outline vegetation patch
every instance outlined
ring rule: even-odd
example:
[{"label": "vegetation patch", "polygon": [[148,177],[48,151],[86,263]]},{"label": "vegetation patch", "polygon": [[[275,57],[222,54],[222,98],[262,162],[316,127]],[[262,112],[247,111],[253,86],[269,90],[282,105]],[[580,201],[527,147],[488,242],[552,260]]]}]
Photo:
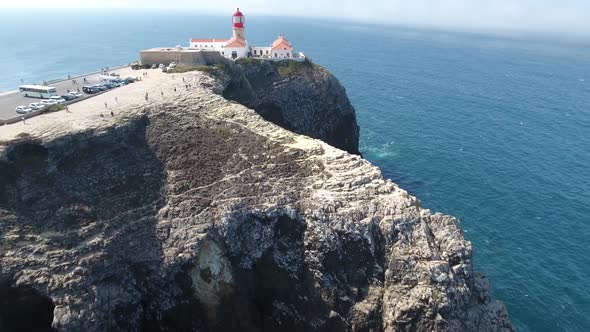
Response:
[{"label": "vegetation patch", "polygon": [[213,68],[220,71],[225,72],[228,70],[228,66],[225,64],[219,63],[221,64],[217,64],[213,65]]},{"label": "vegetation patch", "polygon": [[199,71],[209,73],[211,72],[212,68],[208,66],[178,66],[176,67],[168,70],[167,73],[171,74],[178,73],[183,73],[195,71]]},{"label": "vegetation patch", "polygon": [[45,109],[45,112],[54,112],[61,111],[65,109],[65,106],[61,104],[53,104],[55,105],[51,105]]},{"label": "vegetation patch", "polygon": [[242,64],[246,65],[251,64],[258,64],[262,63],[263,60],[255,58],[247,57],[245,58],[240,58],[235,61],[238,64]]},{"label": "vegetation patch", "polygon": [[281,76],[289,76],[297,73],[307,68],[312,68],[313,66],[312,62],[306,59],[302,62],[298,62],[293,60],[273,61],[274,66],[276,67],[278,71]]}]

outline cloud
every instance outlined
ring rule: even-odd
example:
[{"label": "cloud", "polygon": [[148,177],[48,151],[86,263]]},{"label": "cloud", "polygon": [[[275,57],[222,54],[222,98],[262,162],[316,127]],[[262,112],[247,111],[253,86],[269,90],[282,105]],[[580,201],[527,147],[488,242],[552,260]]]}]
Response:
[{"label": "cloud", "polygon": [[296,1],[254,0],[241,1],[229,0],[112,0],[90,1],[68,0],[29,0],[25,2],[13,0],[1,0],[0,7],[27,7],[38,8],[46,6],[79,8],[85,7],[120,8],[170,8],[192,10],[199,10],[203,12],[224,14],[231,13],[236,7],[241,6],[246,14],[260,14],[282,16],[304,16],[341,18],[381,23],[423,25],[467,29],[529,30],[559,33],[567,33],[590,34],[590,1],[586,0],[363,0],[300,0]]}]

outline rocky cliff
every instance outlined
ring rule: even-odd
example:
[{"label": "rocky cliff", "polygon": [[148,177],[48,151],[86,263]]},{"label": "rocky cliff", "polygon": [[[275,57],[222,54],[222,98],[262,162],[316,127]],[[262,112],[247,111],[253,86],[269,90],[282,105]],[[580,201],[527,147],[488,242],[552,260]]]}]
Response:
[{"label": "rocky cliff", "polygon": [[358,154],[359,128],[356,121],[356,113],[348,98],[345,90],[338,80],[328,71],[322,67],[309,61],[300,63],[292,61],[288,62],[279,62],[261,61],[254,59],[244,59],[233,65],[229,65],[225,77],[221,78],[224,83],[223,96],[227,99],[235,101],[249,108],[253,109],[265,119],[296,133],[319,139],[331,145],[353,154]]},{"label": "rocky cliff", "polygon": [[[473,269],[471,244],[466,241],[456,218],[429,212],[416,198],[383,177],[378,169],[363,159],[310,137],[295,134],[263,119],[259,114],[218,94],[228,93],[227,81],[194,71],[182,75],[194,87],[189,91],[177,88],[180,75],[159,77],[157,83],[120,88],[162,93],[163,98],[127,107],[113,118],[103,119],[101,107],[67,115],[47,124],[22,126],[23,134],[5,135],[0,151],[0,331],[268,331],[512,331],[504,305],[490,298],[488,281]],[[338,109],[348,109],[348,101]]]}]

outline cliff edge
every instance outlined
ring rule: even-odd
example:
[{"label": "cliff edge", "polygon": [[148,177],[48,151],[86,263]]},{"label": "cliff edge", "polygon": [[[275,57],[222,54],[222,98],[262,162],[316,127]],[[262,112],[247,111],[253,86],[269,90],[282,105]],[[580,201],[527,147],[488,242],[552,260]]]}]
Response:
[{"label": "cliff edge", "polygon": [[225,77],[221,78],[224,83],[223,95],[226,99],[235,101],[249,108],[253,109],[265,119],[293,132],[319,139],[331,145],[350,153],[360,155],[358,147],[359,135],[359,128],[356,121],[356,112],[349,100],[344,88],[336,78],[324,68],[307,60],[303,62],[285,61],[277,62],[252,59],[241,59],[235,64],[229,65]]},{"label": "cliff edge", "polygon": [[[269,122],[250,109],[219,95],[228,89],[224,74],[210,75],[199,72],[172,75],[150,72],[150,78],[71,106],[71,113],[54,113],[32,119],[27,123],[0,127],[0,331],[374,331],[513,331],[504,304],[491,299],[487,278],[473,270],[471,244],[465,240],[457,219],[424,209],[418,200],[383,176],[377,168],[365,160],[316,139],[294,133]],[[105,114],[103,103],[116,93],[121,104],[112,117]]]}]

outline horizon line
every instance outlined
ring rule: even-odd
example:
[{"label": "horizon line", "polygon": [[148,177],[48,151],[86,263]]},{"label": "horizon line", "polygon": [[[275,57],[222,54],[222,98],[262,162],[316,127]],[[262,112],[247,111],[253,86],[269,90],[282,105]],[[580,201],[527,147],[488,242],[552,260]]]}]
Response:
[{"label": "horizon line", "polygon": [[[580,30],[566,29],[556,30],[555,28],[545,27],[513,27],[491,26],[483,24],[456,24],[415,22],[408,20],[395,19],[392,21],[388,21],[378,18],[371,20],[364,18],[340,16],[338,15],[312,15],[294,14],[290,15],[270,13],[254,12],[246,16],[261,17],[303,19],[333,21],[348,22],[370,26],[379,26],[398,27],[445,32],[465,33],[489,35],[508,37],[547,37],[552,38],[557,37],[568,40],[581,40],[590,41],[590,30],[578,31]],[[109,11],[130,12],[137,13],[143,11],[157,11],[180,12],[191,15],[198,13],[203,16],[223,17],[229,15],[225,12],[218,10],[199,9],[195,7],[181,8],[183,7],[165,7],[151,6],[138,8],[134,7],[43,7],[28,8],[30,7],[4,7],[0,6],[0,9],[8,11],[24,11],[28,12],[53,11],[83,11],[87,12],[98,11]]]}]

